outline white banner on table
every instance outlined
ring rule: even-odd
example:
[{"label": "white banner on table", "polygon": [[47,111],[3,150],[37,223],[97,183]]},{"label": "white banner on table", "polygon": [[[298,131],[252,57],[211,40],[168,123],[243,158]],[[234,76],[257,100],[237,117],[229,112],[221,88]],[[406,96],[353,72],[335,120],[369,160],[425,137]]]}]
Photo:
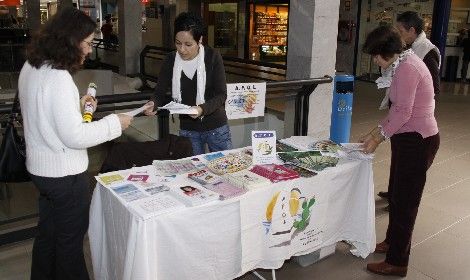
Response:
[{"label": "white banner on table", "polygon": [[237,119],[264,116],[265,103],[266,91],[266,83],[236,83],[234,84],[227,84],[227,97],[225,109],[226,109],[228,119]]},{"label": "white banner on table", "polygon": [[[245,200],[240,201],[242,236],[242,270],[247,271],[257,267],[267,267],[281,259],[286,259],[301,252],[310,253],[314,248],[318,248],[323,241],[324,223],[328,201],[327,192],[313,186],[304,179],[299,179],[294,181],[285,181],[279,187],[273,188],[271,192],[260,192],[258,196],[252,196]],[[264,248],[260,250],[250,250],[250,248]]]}]

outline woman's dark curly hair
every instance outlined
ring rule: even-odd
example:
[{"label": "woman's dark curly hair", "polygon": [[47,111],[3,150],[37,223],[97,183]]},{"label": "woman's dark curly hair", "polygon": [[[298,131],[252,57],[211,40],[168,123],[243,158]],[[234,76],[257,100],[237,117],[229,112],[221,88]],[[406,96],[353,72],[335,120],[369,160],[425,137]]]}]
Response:
[{"label": "woman's dark curly hair", "polygon": [[198,43],[201,37],[201,36],[205,35],[205,27],[201,17],[193,13],[189,12],[184,12],[179,14],[175,20],[174,25],[174,38],[176,38],[176,34],[181,31],[189,31],[192,35],[193,39]]},{"label": "woman's dark curly hair", "polygon": [[404,49],[404,44],[397,29],[389,25],[385,25],[376,28],[368,34],[366,40],[362,49],[363,52],[372,55],[381,55],[383,59],[388,59],[392,58],[396,54],[400,54]]},{"label": "woman's dark curly hair", "polygon": [[62,69],[73,73],[81,67],[82,61],[82,50],[80,45],[82,41],[93,33],[96,27],[96,23],[91,18],[81,11],[75,8],[70,7],[60,11],[44,24],[37,33],[33,35],[30,43],[27,48],[26,56],[29,63],[36,68],[40,68],[45,63],[50,65],[55,69]]}]

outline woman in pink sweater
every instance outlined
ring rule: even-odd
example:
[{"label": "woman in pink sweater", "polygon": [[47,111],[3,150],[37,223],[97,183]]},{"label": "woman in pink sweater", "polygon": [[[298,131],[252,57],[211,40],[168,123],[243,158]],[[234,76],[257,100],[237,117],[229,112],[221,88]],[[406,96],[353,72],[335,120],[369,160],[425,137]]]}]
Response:
[{"label": "woman in pink sweater", "polygon": [[387,139],[391,140],[391,162],[388,191],[390,195],[390,208],[389,223],[385,240],[376,245],[375,253],[387,253],[384,261],[377,263],[369,263],[366,268],[375,274],[406,276],[411,244],[411,238],[426,178],[426,172],[431,165],[438,149],[440,141],[437,124],[434,114],[435,105],[433,83],[431,75],[423,61],[410,50],[403,51],[403,43],[397,30],[389,26],[383,26],[375,29],[368,35],[362,51],[372,55],[375,63],[383,69],[383,76],[377,81],[385,87],[389,86],[389,113],[372,131],[359,140],[364,143],[365,153],[373,153],[379,144]]}]

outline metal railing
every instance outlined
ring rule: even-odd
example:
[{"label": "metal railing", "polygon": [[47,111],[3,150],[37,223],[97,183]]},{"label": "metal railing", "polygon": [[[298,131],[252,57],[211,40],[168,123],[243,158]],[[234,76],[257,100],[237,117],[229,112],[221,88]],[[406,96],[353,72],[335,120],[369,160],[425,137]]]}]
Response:
[{"label": "metal railing", "polygon": [[[308,127],[309,101],[310,96],[319,84],[331,83],[334,80],[329,75],[323,77],[299,80],[293,80],[266,82],[266,99],[292,98],[295,97],[294,135],[307,135]],[[152,98],[154,94],[152,90],[148,90],[137,93],[133,93],[106,95],[99,96],[99,104],[96,112],[103,112],[121,110],[131,109],[139,107]],[[163,137],[169,134],[169,120],[168,113],[163,112],[158,114],[159,124],[159,135]],[[11,104],[0,104],[0,114],[5,114],[10,112],[11,108]],[[143,101],[145,102],[122,105],[115,105],[116,103],[133,102],[138,102]]]},{"label": "metal railing", "polygon": [[[272,63],[241,59],[241,58],[223,56],[224,66],[226,74],[248,78],[259,81],[259,80],[266,81],[281,81],[285,80],[286,71],[287,67],[284,65]],[[170,52],[175,50],[173,49],[146,45],[140,54],[140,77],[145,85],[147,85],[147,81],[157,82],[158,78],[156,73],[149,73],[147,66],[148,66],[149,62],[163,62],[166,56]]]}]

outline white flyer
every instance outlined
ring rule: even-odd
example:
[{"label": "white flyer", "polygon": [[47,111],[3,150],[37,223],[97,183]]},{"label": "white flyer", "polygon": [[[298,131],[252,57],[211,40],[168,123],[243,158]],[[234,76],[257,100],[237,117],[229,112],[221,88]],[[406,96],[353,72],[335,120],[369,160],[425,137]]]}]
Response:
[{"label": "white flyer", "polygon": [[170,114],[190,114],[188,115],[197,114],[197,109],[196,109],[191,106],[172,101],[167,104],[161,107],[158,107],[159,110],[164,109],[169,110]]},{"label": "white flyer", "polygon": [[225,107],[227,114],[228,119],[237,119],[264,116],[265,105],[266,89],[266,83],[236,83],[234,84],[227,84],[227,97]]},{"label": "white flyer", "polygon": [[270,164],[277,163],[276,152],[276,131],[252,131],[252,138],[253,160],[253,165],[260,164]]},{"label": "white flyer", "polygon": [[131,111],[125,112],[124,114],[134,117],[140,113],[144,111],[148,108],[151,108],[153,106],[153,102],[151,101],[148,102],[142,106],[138,108]]}]

